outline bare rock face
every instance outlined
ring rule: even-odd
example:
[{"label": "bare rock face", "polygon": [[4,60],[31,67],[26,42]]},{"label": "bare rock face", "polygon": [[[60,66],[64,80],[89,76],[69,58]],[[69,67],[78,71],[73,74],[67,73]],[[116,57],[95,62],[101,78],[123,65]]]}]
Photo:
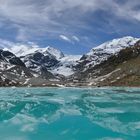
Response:
[{"label": "bare rock face", "polygon": [[27,66],[28,68],[32,68],[32,69],[37,67],[38,66],[45,66],[49,68],[50,67],[52,67],[59,63],[59,62],[54,56],[50,55],[44,55],[44,54],[39,52],[35,52],[35,53],[27,55],[28,56],[22,57],[22,58],[24,62]]},{"label": "bare rock face", "polygon": [[16,65],[26,67],[24,63],[23,63],[19,57],[17,57],[12,53],[8,51],[6,51],[0,50],[0,60],[2,60],[9,63],[13,65]]}]

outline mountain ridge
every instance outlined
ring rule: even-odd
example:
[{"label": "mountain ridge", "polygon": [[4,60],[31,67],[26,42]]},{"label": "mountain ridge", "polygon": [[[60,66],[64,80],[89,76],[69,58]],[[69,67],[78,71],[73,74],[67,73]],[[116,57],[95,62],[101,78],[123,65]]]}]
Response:
[{"label": "mountain ridge", "polygon": [[[134,48],[139,45],[139,38],[135,38],[128,36],[125,37],[106,42],[98,46],[93,48],[90,52],[82,56],[78,55],[67,55],[56,49],[51,47],[40,48],[39,46],[33,43],[28,43],[28,45],[22,44],[15,44],[8,41],[3,41],[1,45],[0,45],[3,50],[1,48],[0,55],[1,55],[0,59],[1,67],[0,65],[1,76],[0,80],[1,85],[8,85],[12,85],[11,80],[13,83],[13,85],[19,85],[23,86],[27,85],[34,86],[54,86],[58,85],[69,86],[78,86],[82,85],[91,86],[101,86],[114,85],[110,83],[103,80],[102,76],[99,71],[101,70],[104,75],[105,75],[117,70],[114,69],[114,65],[117,61],[117,55],[120,61],[123,57],[127,57],[126,52],[121,56],[122,52],[130,49],[132,51],[128,56],[128,58],[132,59],[131,53],[134,55],[137,52],[132,53],[135,49]],[[103,85],[103,82],[108,83]],[[9,47],[11,43],[13,46]],[[121,61],[120,64],[125,62]],[[107,64],[108,68],[105,68]],[[137,62],[139,60],[139,56],[138,58]],[[1,78],[4,76],[6,78]],[[7,83],[6,81],[2,79],[6,79]]]}]

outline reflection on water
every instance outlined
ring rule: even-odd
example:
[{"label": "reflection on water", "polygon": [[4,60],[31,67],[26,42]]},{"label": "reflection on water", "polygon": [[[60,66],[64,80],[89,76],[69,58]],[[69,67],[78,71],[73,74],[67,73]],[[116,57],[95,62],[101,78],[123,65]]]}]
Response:
[{"label": "reflection on water", "polygon": [[140,140],[140,88],[95,88],[91,89],[81,88],[1,88],[0,91],[0,139],[5,140],[59,140],[101,140]]}]

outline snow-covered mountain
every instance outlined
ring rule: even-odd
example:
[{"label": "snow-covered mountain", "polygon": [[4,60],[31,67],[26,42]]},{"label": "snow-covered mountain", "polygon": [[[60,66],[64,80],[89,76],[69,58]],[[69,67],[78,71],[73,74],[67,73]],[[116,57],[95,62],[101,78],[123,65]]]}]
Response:
[{"label": "snow-covered mountain", "polygon": [[[140,86],[140,44],[140,40],[133,45],[133,46],[122,49],[117,53],[115,53],[106,59],[106,60],[99,64],[89,68],[84,71],[79,71],[74,75],[73,75],[69,81],[72,83],[82,86],[88,85],[91,86],[136,86]],[[77,81],[76,82],[76,83],[73,82]]]},{"label": "snow-covered mountain", "polygon": [[42,48],[36,44],[31,42],[29,42],[26,44],[17,43],[7,42],[1,41],[4,42],[2,46],[4,50],[7,50],[13,52],[15,55],[20,57],[21,56],[25,56],[29,54],[30,54],[37,52],[41,52],[39,53],[54,55],[52,56],[56,57],[56,59],[59,59],[65,56],[64,55],[60,50],[59,50],[49,46],[47,47]]},{"label": "snow-covered mountain", "polygon": [[106,53],[113,54],[120,51],[120,50],[125,48],[128,47],[133,46],[139,39],[140,38],[136,38],[129,36],[127,36],[122,38],[116,39],[114,39],[110,41],[104,43],[92,49],[87,55],[92,55],[97,51]]},{"label": "snow-covered mountain", "polygon": [[[110,41],[104,43],[98,46],[93,48],[90,52],[82,56],[79,62],[79,66],[77,67],[81,67],[82,65],[82,70],[84,71],[90,68],[90,67],[94,67],[95,65],[99,64],[104,61],[109,57],[112,55],[116,54],[121,50],[125,48],[133,46],[139,39],[140,38],[136,38],[129,36],[127,36],[122,38],[116,39],[114,39]],[[84,64],[84,68],[83,66]]]},{"label": "snow-covered mountain", "polygon": [[59,50],[49,46],[47,47],[42,48],[38,45],[32,42],[27,42],[26,44],[20,43],[15,43],[1,39],[0,42],[0,47],[4,49],[2,50],[13,52],[16,56],[20,57],[25,64],[26,64],[27,68],[29,68],[36,72],[39,72],[42,67],[45,67],[51,72],[55,75],[60,74],[60,75],[69,76],[73,74],[74,74],[74,66],[78,63],[76,62],[80,59],[81,55],[65,55]]},{"label": "snow-covered mountain", "polygon": [[0,85],[3,86],[16,85],[20,85],[20,82],[23,82],[25,79],[33,76],[31,71],[27,68],[26,67],[24,63],[19,57],[15,56],[16,55],[8,51],[3,51],[5,50],[0,49]]},{"label": "snow-covered mountain", "polygon": [[22,61],[26,64],[26,66],[34,71],[39,72],[42,67],[48,68],[47,69],[47,70],[55,75],[58,75],[69,76],[73,74],[74,74],[74,67],[77,63],[77,62],[81,57],[81,55],[66,55],[62,57],[53,57],[57,55],[52,55],[52,52],[51,54],[46,51],[44,52],[39,51],[35,51],[35,52],[21,57]]},{"label": "snow-covered mountain", "polygon": [[34,43],[29,42],[27,43],[15,43],[8,41],[0,39],[0,82],[1,80],[3,84],[3,79],[6,80],[6,84],[10,82],[11,83],[19,84],[22,83],[22,85],[28,84],[41,85],[45,85],[50,82],[51,84],[56,82],[56,83],[59,82],[60,84],[65,82],[69,79],[76,79],[78,78],[83,79],[82,76],[84,76],[88,75],[88,79],[92,73],[88,74],[88,73],[92,71],[97,64],[101,64],[106,60],[107,60],[112,56],[116,55],[117,56],[120,52],[122,50],[126,48],[129,48],[135,44],[140,39],[128,36],[121,38],[112,40],[102,44],[100,46],[94,47],[89,53],[82,55],[84,56],[78,55],[68,55],[64,54],[59,50],[49,46],[47,47],[42,48],[38,45]]}]

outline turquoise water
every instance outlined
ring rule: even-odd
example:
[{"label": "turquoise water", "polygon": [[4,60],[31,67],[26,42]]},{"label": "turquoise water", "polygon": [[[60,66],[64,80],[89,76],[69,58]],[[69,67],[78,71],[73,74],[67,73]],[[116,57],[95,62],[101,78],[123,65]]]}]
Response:
[{"label": "turquoise water", "polygon": [[81,88],[0,88],[0,140],[140,140],[140,88],[95,88],[91,89]]}]

